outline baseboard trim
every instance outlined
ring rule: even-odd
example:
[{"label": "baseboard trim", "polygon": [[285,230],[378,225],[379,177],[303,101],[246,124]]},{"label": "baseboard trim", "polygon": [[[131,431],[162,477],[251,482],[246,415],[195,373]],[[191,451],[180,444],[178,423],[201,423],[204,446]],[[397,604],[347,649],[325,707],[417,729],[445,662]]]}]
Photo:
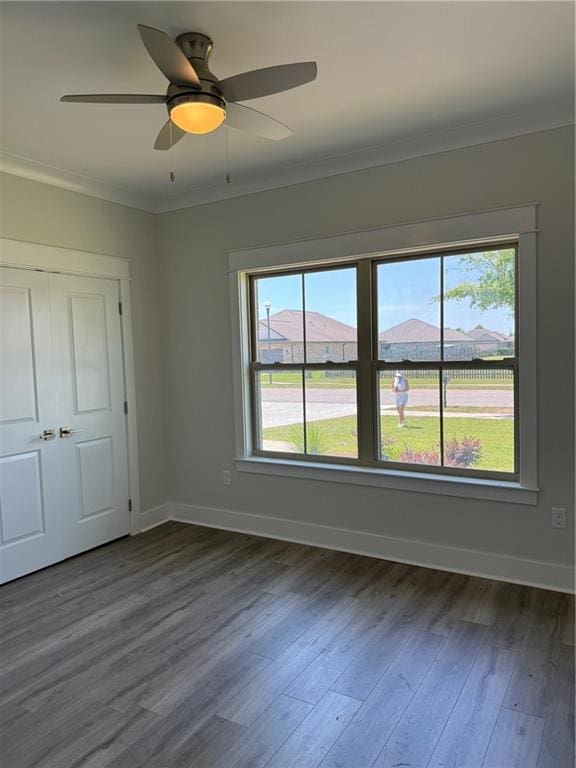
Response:
[{"label": "baseboard trim", "polygon": [[222,529],[342,551],[447,571],[563,592],[573,593],[575,575],[572,567],[541,561],[524,559],[476,550],[457,548],[420,541],[395,538],[377,534],[229,510],[202,507],[180,503],[170,503],[170,520]]},{"label": "baseboard trim", "polygon": [[143,511],[138,515],[137,528],[133,533],[141,533],[171,520],[171,504],[167,502],[156,507]]}]

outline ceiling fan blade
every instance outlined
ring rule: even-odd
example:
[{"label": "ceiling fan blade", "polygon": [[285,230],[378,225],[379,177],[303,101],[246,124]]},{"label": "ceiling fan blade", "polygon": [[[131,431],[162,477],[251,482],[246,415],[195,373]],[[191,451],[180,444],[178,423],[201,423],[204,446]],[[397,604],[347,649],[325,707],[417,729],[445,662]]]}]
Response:
[{"label": "ceiling fan blade", "polygon": [[181,129],[169,119],[164,125],[158,134],[155,141],[154,149],[159,150],[168,150],[186,135],[186,132]]},{"label": "ceiling fan blade", "polygon": [[171,83],[191,86],[196,88],[200,87],[200,81],[193,67],[173,40],[164,32],[155,28],[139,24],[138,29],[145,47],[157,66]]},{"label": "ceiling fan blade", "polygon": [[218,86],[228,102],[243,101],[262,97],[288,90],[312,81],[317,77],[317,62],[302,62],[293,64],[281,65],[255,70],[227,78],[219,82]]},{"label": "ceiling fan blade", "polygon": [[165,103],[166,99],[165,95],[129,94],[85,94],[83,95],[66,95],[60,98],[60,102],[93,103],[136,104],[159,103]]},{"label": "ceiling fan blade", "polygon": [[292,130],[280,122],[270,116],[243,105],[232,103],[228,103],[226,109],[226,125],[265,138],[275,140],[280,140],[286,138],[292,134]]}]

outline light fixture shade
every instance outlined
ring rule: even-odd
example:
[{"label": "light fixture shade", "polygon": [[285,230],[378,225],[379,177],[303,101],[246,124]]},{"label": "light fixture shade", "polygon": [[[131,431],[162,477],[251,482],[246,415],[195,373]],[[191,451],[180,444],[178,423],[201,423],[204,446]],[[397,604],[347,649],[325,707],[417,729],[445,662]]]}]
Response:
[{"label": "light fixture shade", "polygon": [[170,114],[171,119],[178,127],[187,132],[195,134],[204,134],[215,130],[221,125],[226,116],[225,110],[219,105],[205,101],[200,101],[192,100],[175,104],[171,109]]}]

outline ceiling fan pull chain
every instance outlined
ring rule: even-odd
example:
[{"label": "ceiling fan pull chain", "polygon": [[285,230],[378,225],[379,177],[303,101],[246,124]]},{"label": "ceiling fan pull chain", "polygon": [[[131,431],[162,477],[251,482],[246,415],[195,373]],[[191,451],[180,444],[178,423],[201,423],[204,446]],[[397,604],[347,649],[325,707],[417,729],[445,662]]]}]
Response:
[{"label": "ceiling fan pull chain", "polygon": [[225,126],[226,148],[226,173],[225,178],[227,184],[231,184],[230,159],[229,136],[229,129]]},{"label": "ceiling fan pull chain", "polygon": [[175,177],[173,155],[173,140],[172,119],[169,123],[170,139],[170,165],[171,167],[169,177],[171,182],[174,183],[175,181]]}]

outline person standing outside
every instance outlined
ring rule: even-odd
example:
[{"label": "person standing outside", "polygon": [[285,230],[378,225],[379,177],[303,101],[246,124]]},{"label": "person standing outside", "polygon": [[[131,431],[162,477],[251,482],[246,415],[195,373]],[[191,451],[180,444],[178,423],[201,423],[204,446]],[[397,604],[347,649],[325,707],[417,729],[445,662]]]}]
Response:
[{"label": "person standing outside", "polygon": [[398,415],[398,428],[406,428],[405,412],[405,408],[408,402],[408,393],[410,388],[408,379],[403,375],[401,371],[396,371],[395,377],[392,386],[392,390],[395,394],[396,408]]}]

